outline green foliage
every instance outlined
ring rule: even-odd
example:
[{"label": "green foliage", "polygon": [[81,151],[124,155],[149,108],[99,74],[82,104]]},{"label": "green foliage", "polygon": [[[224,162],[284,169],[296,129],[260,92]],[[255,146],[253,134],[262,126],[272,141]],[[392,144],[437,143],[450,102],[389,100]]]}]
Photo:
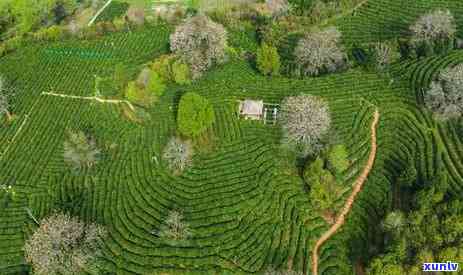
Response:
[{"label": "green foliage", "polygon": [[280,58],[277,50],[276,47],[268,45],[264,43],[263,43],[259,49],[257,51],[257,56],[256,63],[257,61],[257,66],[260,72],[265,75],[269,75],[273,76],[279,74],[280,66]]},{"label": "green foliage", "polygon": [[179,59],[172,64],[172,73],[174,82],[181,85],[190,84],[191,82],[190,70],[187,64],[183,63]]},{"label": "green foliage", "polygon": [[151,69],[156,72],[163,78],[165,82],[169,82],[173,81],[172,63],[174,62],[175,56],[173,55],[163,55],[159,57],[158,57],[151,66]]},{"label": "green foliage", "polygon": [[2,211],[9,206],[10,203],[14,201],[17,197],[17,192],[16,192],[14,187],[10,185],[0,184],[0,210],[2,210]]},{"label": "green foliage", "polygon": [[196,138],[203,134],[207,129],[211,127],[215,120],[215,116],[213,108],[209,101],[201,96],[193,92],[189,92],[184,94],[180,100],[177,117],[177,123],[179,132],[183,135],[187,137]]},{"label": "green foliage", "polygon": [[127,88],[125,94],[126,98],[130,101],[134,101],[133,102],[137,101],[139,92],[139,89],[134,81],[132,81],[128,83]]},{"label": "green foliage", "polygon": [[399,176],[398,180],[397,180],[400,186],[407,187],[412,187],[416,184],[417,180],[417,171],[414,164],[413,163],[409,163],[405,169],[403,170]]},{"label": "green foliage", "polygon": [[153,94],[158,97],[162,95],[164,93],[166,86],[164,83],[164,81],[159,75],[159,74],[153,71],[150,71],[150,75],[146,88],[145,88],[148,92]]},{"label": "green foliage", "polygon": [[322,212],[328,211],[333,212],[336,210],[337,206],[336,202],[340,197],[342,195],[343,189],[341,185],[337,183],[335,178],[330,171],[324,168],[324,162],[322,158],[318,157],[316,160],[308,164],[304,170],[304,178],[310,186],[310,199],[315,208]]},{"label": "green foliage", "polygon": [[121,90],[125,87],[128,82],[128,75],[125,66],[121,63],[117,63],[114,69],[113,77],[114,85],[117,88],[115,89]]},{"label": "green foliage", "polygon": [[62,38],[64,33],[62,27],[58,26],[55,25],[48,28],[44,28],[40,30],[35,33],[34,34],[35,37],[40,40],[51,41],[56,41]]},{"label": "green foliage", "polygon": [[338,174],[344,172],[349,166],[348,153],[346,147],[342,144],[337,144],[339,145],[335,145],[331,148],[330,149],[328,153],[327,159],[329,167],[333,170],[335,174]]},{"label": "green foliage", "polygon": [[463,236],[463,203],[457,199],[446,200],[447,185],[445,182],[445,175],[439,173],[430,184],[422,190],[415,196],[413,209],[405,215],[399,212],[393,212],[389,213],[383,223],[383,227],[386,232],[391,235],[391,239],[388,243],[386,254],[376,258],[372,262],[369,269],[372,274],[383,274],[380,272],[390,272],[400,270],[403,272],[398,274],[415,274],[414,266],[418,266],[423,262],[432,262],[438,259],[447,260],[440,258],[443,255],[451,254],[462,255],[461,246],[455,250],[455,244],[459,244]]},{"label": "green foliage", "polygon": [[165,83],[174,82],[178,84],[183,85],[191,83],[191,75],[190,70],[188,65],[180,60],[174,55],[163,55],[156,59],[151,66],[151,69],[157,73],[158,73]]}]

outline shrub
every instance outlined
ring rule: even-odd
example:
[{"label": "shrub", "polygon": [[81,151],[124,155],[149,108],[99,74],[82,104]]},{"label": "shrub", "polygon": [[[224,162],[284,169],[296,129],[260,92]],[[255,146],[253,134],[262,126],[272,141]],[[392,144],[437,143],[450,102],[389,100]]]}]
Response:
[{"label": "shrub", "polygon": [[265,75],[277,75],[279,74],[280,66],[280,58],[277,50],[276,47],[270,46],[265,43],[263,43],[261,47],[258,49],[256,63],[257,61],[257,66],[260,72]]},{"label": "shrub", "polygon": [[8,185],[0,184],[0,210],[4,211],[3,210],[3,209],[8,207],[10,203],[11,202],[15,200],[16,196],[17,192],[16,194],[15,188],[10,185]]},{"label": "shrub", "polygon": [[55,25],[48,28],[45,28],[41,29],[35,33],[34,34],[35,38],[39,40],[48,41],[56,41],[63,37],[64,33],[64,32],[61,27]]},{"label": "shrub", "polygon": [[41,221],[40,226],[26,242],[24,248],[25,258],[31,264],[35,274],[51,275],[56,274],[79,274],[84,273],[92,268],[96,268],[96,262],[101,253],[100,251],[102,239],[106,236],[106,232],[104,228],[95,224],[85,224],[76,219],[64,214],[54,214],[49,217]]},{"label": "shrub", "polygon": [[176,137],[172,137],[169,141],[164,150],[163,157],[167,161],[169,169],[176,174],[183,172],[187,167],[191,165],[193,150],[191,143],[189,141],[185,141],[181,139]]},{"label": "shrub", "polygon": [[144,24],[145,18],[145,13],[143,7],[138,5],[131,5],[127,11],[126,16],[127,14],[127,19],[132,23],[139,26]]},{"label": "shrub", "polygon": [[324,30],[307,35],[298,42],[294,53],[296,60],[297,71],[295,72],[299,75],[310,76],[316,76],[325,73],[334,72],[343,68],[346,66],[346,55],[338,44],[339,44],[341,37],[341,33],[335,28],[331,27]]},{"label": "shrub", "polygon": [[126,98],[130,101],[133,102],[137,101],[138,97],[139,89],[134,81],[132,81],[128,83],[127,88],[125,94]]},{"label": "shrub", "polygon": [[337,205],[337,201],[342,194],[344,190],[341,185],[336,182],[335,178],[330,171],[324,168],[324,162],[319,156],[316,160],[306,166],[304,170],[304,178],[310,186],[310,199],[315,208],[324,213],[329,213],[330,219],[334,217],[335,210]]},{"label": "shrub", "polygon": [[148,82],[146,86],[146,88],[147,92],[151,93],[156,96],[158,97],[162,95],[164,93],[166,86],[164,83],[164,80],[160,77],[158,73],[155,72],[150,70],[150,74]]},{"label": "shrub", "polygon": [[457,118],[463,115],[463,63],[452,68],[448,68],[442,71],[439,76],[437,81],[433,81],[430,86],[430,88],[426,93],[424,98],[426,106],[435,113],[438,118],[445,120],[452,118]]},{"label": "shrub", "polygon": [[320,151],[322,147],[322,142],[324,137],[328,132],[330,128],[331,120],[328,107],[324,101],[316,97],[308,95],[299,95],[301,96],[288,97],[282,102],[281,109],[280,121],[283,131],[283,143],[295,148],[303,154],[314,153]]},{"label": "shrub", "polygon": [[334,146],[329,150],[327,158],[328,162],[328,164],[335,174],[337,174],[341,173],[346,170],[349,166],[348,154],[347,150],[345,146],[341,144],[339,144]]},{"label": "shrub", "polygon": [[227,33],[223,26],[214,22],[204,15],[198,15],[187,19],[184,23],[178,26],[175,31],[170,37],[170,42],[171,50],[179,56],[190,68],[193,79],[198,78],[202,73],[213,65],[222,63],[225,59],[225,49],[227,45]]},{"label": "shrub", "polygon": [[187,64],[183,63],[179,59],[172,64],[172,69],[173,79],[175,83],[182,85],[191,83],[190,70]]},{"label": "shrub", "polygon": [[175,59],[175,55],[162,55],[154,61],[152,65],[151,64],[151,69],[156,72],[163,78],[165,82],[168,82],[173,81],[172,63],[173,63]]},{"label": "shrub", "polygon": [[64,160],[69,164],[75,169],[81,169],[86,167],[88,168],[94,165],[97,161],[100,154],[100,150],[96,146],[96,141],[81,131],[75,132],[70,131],[68,134],[68,139],[64,143]]},{"label": "shrub", "polygon": [[394,211],[389,213],[388,213],[386,217],[381,224],[381,226],[385,232],[387,232],[393,234],[397,234],[401,232],[404,228],[405,224],[405,217],[403,213],[399,211]]},{"label": "shrub", "polygon": [[175,241],[184,240],[190,237],[192,234],[189,228],[189,225],[183,221],[184,218],[182,212],[175,210],[170,210],[164,224],[161,228],[159,234],[160,238],[164,239],[168,241]]},{"label": "shrub", "polygon": [[215,120],[215,116],[213,108],[209,101],[201,96],[193,92],[189,92],[182,96],[179,104],[178,111],[177,119],[178,129],[181,134],[187,137],[195,138],[200,136],[203,133],[209,128],[210,128]]}]

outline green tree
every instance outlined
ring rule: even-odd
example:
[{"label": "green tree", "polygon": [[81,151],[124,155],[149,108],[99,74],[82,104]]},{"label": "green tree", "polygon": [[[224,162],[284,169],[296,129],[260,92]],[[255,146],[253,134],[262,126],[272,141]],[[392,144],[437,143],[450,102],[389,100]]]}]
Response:
[{"label": "green tree", "polygon": [[160,76],[159,74],[155,72],[150,70],[150,74],[148,82],[146,86],[146,90],[154,95],[158,97],[162,95],[164,93],[166,86],[164,83],[164,81]]},{"label": "green tree", "polygon": [[280,63],[280,58],[276,47],[263,43],[257,51],[257,59],[256,57],[257,66],[260,72],[265,75],[271,75],[271,76],[279,74],[281,64]]},{"label": "green tree", "polygon": [[165,82],[169,82],[173,81],[172,63],[174,62],[175,56],[173,55],[163,55],[159,57],[158,57],[151,66],[151,69],[156,72],[162,77]]},{"label": "green tree", "polygon": [[195,138],[199,136],[203,133],[209,128],[210,128],[215,120],[215,116],[213,108],[209,101],[201,96],[197,94],[192,92],[188,92],[182,96],[179,104],[178,111],[177,119],[178,129],[181,134],[187,137]]},{"label": "green tree", "polygon": [[345,146],[341,144],[337,144],[339,145],[334,145],[329,151],[327,156],[329,165],[332,169],[335,174],[337,174],[341,173],[346,170],[349,166],[348,154],[347,150]]},{"label": "green tree", "polygon": [[172,68],[173,80],[178,84],[182,85],[191,83],[190,69],[189,69],[188,65],[184,63],[179,60],[177,60],[172,64]]},{"label": "green tree", "polygon": [[341,185],[337,183],[335,178],[330,171],[324,168],[324,161],[319,157],[314,161],[307,165],[304,171],[304,177],[306,181],[310,186],[310,198],[313,205],[320,211],[324,213],[329,213],[331,217],[333,217],[337,206],[337,202],[343,193],[344,189]]}]

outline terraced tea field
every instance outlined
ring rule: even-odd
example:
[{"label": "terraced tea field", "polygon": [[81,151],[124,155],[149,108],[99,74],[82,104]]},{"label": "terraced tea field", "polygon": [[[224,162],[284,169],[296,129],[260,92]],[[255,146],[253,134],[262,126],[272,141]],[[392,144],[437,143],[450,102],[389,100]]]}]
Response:
[{"label": "terraced tea field", "polygon": [[[238,120],[235,100],[247,98],[261,99],[269,103],[279,103],[288,95],[310,94],[320,96],[329,102],[333,123],[341,139],[347,146],[352,164],[343,175],[343,184],[351,188],[367,162],[371,150],[370,127],[376,109],[382,114],[377,127],[377,152],[373,168],[356,199],[343,227],[319,249],[319,274],[352,274],[352,262],[362,256],[355,253],[367,250],[374,233],[369,225],[380,223],[390,199],[391,184],[409,160],[415,162],[420,179],[430,179],[438,169],[447,170],[454,195],[463,196],[463,145],[455,132],[454,125],[438,123],[418,105],[416,99],[441,67],[463,61],[462,51],[455,51],[444,57],[437,57],[395,64],[392,70],[393,79],[357,68],[343,73],[303,80],[275,77],[270,79],[260,75],[245,61],[235,60],[207,74],[203,79],[187,86],[170,85],[158,103],[147,111],[150,119],[141,124],[130,121],[122,113],[120,105],[76,98],[94,96],[95,77],[110,78],[116,64],[124,64],[134,78],[141,65],[168,51],[169,27],[159,25],[132,32],[111,34],[100,40],[77,42],[40,43],[21,49],[0,59],[0,74],[13,81],[17,94],[12,103],[16,119],[9,127],[0,126],[0,182],[11,183],[18,191],[18,200],[0,214],[0,274],[26,274],[29,269],[24,259],[23,246],[35,226],[26,209],[39,219],[49,214],[57,206],[64,207],[85,220],[101,222],[110,230],[104,248],[104,266],[108,274],[239,274],[262,273],[269,265],[281,269],[291,268],[311,275],[311,252],[316,240],[330,227],[312,207],[300,177],[284,170],[277,156],[281,134],[278,125]],[[212,152],[195,157],[193,167],[180,177],[174,177],[166,169],[161,157],[163,147],[175,130],[175,116],[178,101],[182,93],[194,91],[208,98],[213,104],[216,117],[213,132],[217,139],[217,148]],[[358,40],[364,42],[387,39],[403,31],[409,19],[429,6],[422,1],[373,0],[357,11],[356,15],[345,20],[344,34],[348,41]],[[90,129],[104,152],[102,159],[95,168],[76,175],[63,161],[63,144],[66,130]],[[190,240],[167,244],[154,234],[171,208],[181,208],[194,234]],[[438,6],[451,2],[456,11],[463,10],[460,1],[425,1]],[[410,14],[402,21],[390,16],[395,11]],[[102,94],[114,96],[114,91],[102,89]],[[350,194],[350,188],[340,200],[341,205]],[[45,93],[65,94],[71,97],[53,96]],[[381,11],[388,10],[379,16],[371,11]]]}]

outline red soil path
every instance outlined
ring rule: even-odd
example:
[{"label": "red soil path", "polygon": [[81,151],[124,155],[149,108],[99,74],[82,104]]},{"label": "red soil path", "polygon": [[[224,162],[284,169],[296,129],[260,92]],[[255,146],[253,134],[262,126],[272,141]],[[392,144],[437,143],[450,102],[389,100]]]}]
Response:
[{"label": "red soil path", "polygon": [[374,118],[371,127],[371,150],[366,164],[364,167],[362,172],[355,182],[353,190],[343,207],[340,213],[335,222],[317,241],[312,251],[312,275],[318,275],[318,261],[319,257],[318,253],[320,248],[328,239],[334,235],[337,231],[345,222],[346,217],[349,213],[352,207],[354,202],[357,195],[361,190],[370,172],[373,167],[376,156],[377,147],[376,138],[376,127],[379,121],[379,113],[376,109],[374,113]]}]

